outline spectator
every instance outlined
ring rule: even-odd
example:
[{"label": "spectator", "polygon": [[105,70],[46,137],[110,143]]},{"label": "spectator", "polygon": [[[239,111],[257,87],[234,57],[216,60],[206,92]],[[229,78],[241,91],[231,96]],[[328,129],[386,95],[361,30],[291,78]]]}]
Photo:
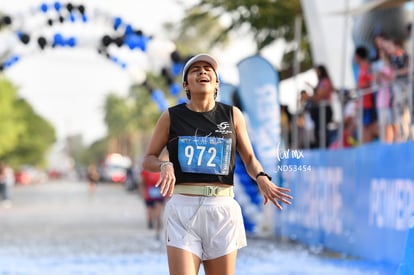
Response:
[{"label": "spectator", "polygon": [[333,85],[331,81],[330,77],[325,66],[323,65],[319,65],[315,67],[318,80],[316,87],[313,87],[314,91],[313,95],[309,98],[310,104],[310,115],[313,121],[314,125],[314,130],[315,142],[310,146],[314,148],[316,147],[327,148],[329,144],[329,137],[328,124],[332,121],[333,113],[331,103],[332,95],[334,91]]},{"label": "spectator", "polygon": [[387,45],[387,53],[389,54],[391,67],[393,71],[394,79],[392,90],[394,123],[400,134],[399,135],[398,140],[407,140],[409,135],[409,123],[408,96],[408,82],[409,62],[409,58],[407,53],[402,46],[401,42],[397,41],[390,41]]},{"label": "spectator", "polygon": [[306,90],[302,90],[300,93],[299,105],[298,116],[298,144],[299,148],[309,148],[310,144],[314,143],[314,123],[311,118],[308,109],[310,96]]},{"label": "spectator", "polygon": [[368,59],[368,50],[364,46],[360,46],[355,49],[354,57],[355,61],[359,68],[358,72],[357,81],[357,85],[359,97],[360,101],[362,97],[362,112],[363,122],[362,120],[363,128],[362,139],[363,143],[372,142],[377,135],[377,115],[374,95],[371,89],[372,81],[372,76],[370,72],[371,68]]},{"label": "spectator", "polygon": [[376,42],[379,55],[379,58],[375,60],[372,64],[373,80],[377,85],[376,106],[378,115],[379,123],[379,132],[380,140],[387,143],[392,143],[396,136],[395,129],[393,123],[391,108],[391,92],[390,83],[393,78],[393,73],[388,55],[387,55],[383,46],[383,39],[377,39]]},{"label": "spectator", "polygon": [[343,147],[345,148],[349,147],[353,147],[357,145],[356,131],[357,127],[356,128],[357,112],[356,95],[348,90],[344,90],[343,93],[343,123],[344,123],[342,144],[341,147],[338,140],[333,144],[331,148],[339,148]]},{"label": "spectator", "polygon": [[137,187],[137,182],[135,170],[133,166],[131,166],[126,168],[126,178],[124,184],[126,190],[128,191],[132,191],[136,189]]},{"label": "spectator", "polygon": [[292,141],[292,116],[288,109],[288,105],[282,105],[280,106],[281,112],[281,128],[283,141],[286,148],[290,148]]},{"label": "spectator", "polygon": [[88,182],[89,192],[91,195],[95,194],[96,186],[96,185],[99,180],[99,174],[95,165],[94,164],[90,164],[88,167],[87,176]]},{"label": "spectator", "polygon": [[381,33],[374,35],[373,44],[374,48],[373,46],[374,52],[373,50],[373,55],[370,61],[373,63],[381,59],[381,55],[380,52],[385,50],[384,49],[385,41],[387,41],[386,37]]},{"label": "spectator", "polygon": [[9,197],[9,189],[14,183],[14,174],[12,169],[3,162],[0,162],[0,193],[1,205],[6,208],[7,208],[11,207],[11,203]]}]

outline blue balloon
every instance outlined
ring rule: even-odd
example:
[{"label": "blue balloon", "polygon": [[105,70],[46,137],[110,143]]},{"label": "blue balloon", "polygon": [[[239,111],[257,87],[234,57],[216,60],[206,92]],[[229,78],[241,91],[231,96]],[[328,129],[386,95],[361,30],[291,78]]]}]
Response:
[{"label": "blue balloon", "polygon": [[113,62],[118,65],[123,69],[126,69],[128,66],[128,64],[117,57],[115,56],[110,56],[109,59]]},{"label": "blue balloon", "polygon": [[53,36],[53,40],[52,44],[55,46],[64,46],[65,42],[63,36],[61,34],[57,33]]},{"label": "blue balloon", "polygon": [[176,62],[178,63],[173,63],[171,69],[172,74],[176,77],[177,76],[180,74],[183,68],[183,63],[181,62]]},{"label": "blue balloon", "polygon": [[165,98],[164,95],[164,93],[160,90],[153,90],[151,94],[151,96],[152,100],[156,103],[160,111],[163,111],[167,109],[168,107],[168,103]]},{"label": "blue balloon", "polygon": [[13,63],[15,63],[19,61],[20,60],[20,56],[18,55],[16,55],[12,57]]},{"label": "blue balloon", "polygon": [[54,5],[55,10],[59,12],[61,10],[62,6],[63,5],[59,2],[55,2]]},{"label": "blue balloon", "polygon": [[138,36],[134,34],[130,34],[130,35],[125,36],[124,43],[132,50],[139,46],[137,45],[140,43],[139,38]]},{"label": "blue balloon", "polygon": [[137,35],[138,38],[137,43],[138,41],[137,45],[137,49],[138,48],[142,51],[144,52],[146,49],[146,44],[145,37],[141,35]]},{"label": "blue balloon", "polygon": [[129,35],[134,34],[134,32],[133,27],[129,24],[128,24],[125,29],[125,35]]},{"label": "blue balloon", "polygon": [[48,5],[46,3],[42,3],[40,6],[40,10],[45,13],[48,11]]},{"label": "blue balloon", "polygon": [[159,101],[165,100],[164,99],[164,95],[162,91],[160,90],[153,90],[151,94],[151,96],[153,100],[158,102]]},{"label": "blue balloon", "polygon": [[146,50],[147,46],[148,39],[145,37],[141,35],[138,35],[134,33],[131,33],[125,37],[124,42],[131,50],[138,48],[144,51]]},{"label": "blue balloon", "polygon": [[76,21],[76,17],[74,13],[72,11],[69,16],[69,18],[71,22],[75,22]]},{"label": "blue balloon", "polygon": [[146,47],[145,42],[143,38],[143,36],[138,35],[136,36],[137,38],[136,48],[140,49],[141,51],[145,51]]},{"label": "blue balloon", "polygon": [[15,55],[13,56],[4,62],[4,64],[3,64],[5,68],[9,68],[10,67],[14,64],[18,62],[20,60],[20,56],[19,55]]},{"label": "blue balloon", "polygon": [[114,18],[113,26],[114,30],[117,30],[122,24],[122,18],[118,17]]},{"label": "blue balloon", "polygon": [[66,44],[71,47],[75,47],[77,43],[76,38],[74,37],[70,37],[70,38],[66,40]]},{"label": "blue balloon", "polygon": [[138,47],[144,52],[146,51],[148,43],[150,39],[148,37],[141,35],[140,38],[140,42]]},{"label": "blue balloon", "polygon": [[181,86],[176,83],[172,83],[169,87],[170,93],[173,96],[178,96],[181,90]]}]

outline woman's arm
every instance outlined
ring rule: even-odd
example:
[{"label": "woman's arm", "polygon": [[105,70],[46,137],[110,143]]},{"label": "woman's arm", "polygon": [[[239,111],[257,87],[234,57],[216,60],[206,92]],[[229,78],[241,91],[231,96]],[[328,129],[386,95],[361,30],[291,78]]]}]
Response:
[{"label": "woman's arm", "polygon": [[263,167],[257,159],[254,153],[248,133],[244,117],[240,110],[236,107],[233,107],[234,121],[236,130],[237,140],[237,149],[241,158],[250,177],[254,179],[257,183],[260,191],[264,197],[264,203],[266,204],[270,200],[275,206],[281,210],[282,206],[278,203],[280,201],[287,204],[292,204],[289,200],[293,198],[285,193],[290,192],[290,189],[278,187],[265,176],[259,176],[256,180],[256,176],[263,171]]},{"label": "woman's arm", "polygon": [[[168,110],[163,112],[158,121],[155,127],[144,157],[143,168],[148,171],[157,172],[161,171],[160,178],[156,185],[157,187],[160,186],[160,191],[163,196],[171,196],[174,190],[175,178],[173,165],[171,163],[163,161],[160,157],[163,150],[166,146],[169,138],[170,118]],[[164,163],[164,165],[160,165]]]},{"label": "woman's arm", "polygon": [[143,167],[146,170],[154,172],[160,172],[160,166],[163,161],[159,158],[162,151],[167,144],[168,140],[170,123],[170,119],[168,111],[164,111],[161,115],[153,131],[151,138],[144,156]]}]

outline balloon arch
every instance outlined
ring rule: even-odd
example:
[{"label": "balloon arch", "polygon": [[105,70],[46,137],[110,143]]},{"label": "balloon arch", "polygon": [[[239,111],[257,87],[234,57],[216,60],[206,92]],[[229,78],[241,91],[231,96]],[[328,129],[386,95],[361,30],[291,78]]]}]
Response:
[{"label": "balloon arch", "polygon": [[[18,53],[16,49],[21,45],[34,48],[35,51],[43,51],[50,48],[74,48],[82,46],[95,47],[98,54],[117,65],[122,69],[134,73],[133,68],[124,60],[116,55],[117,48],[125,48],[132,52],[139,51],[147,55],[151,52],[159,52],[159,48],[163,47],[162,51],[167,51],[168,60],[163,60],[160,73],[168,86],[169,94],[176,98],[178,102],[184,102],[186,98],[180,98],[181,85],[173,80],[180,74],[184,63],[189,57],[182,58],[175,48],[174,44],[169,41],[162,41],[146,34],[141,30],[130,24],[120,17],[110,15],[97,9],[90,11],[83,5],[77,5],[70,2],[64,3],[58,1],[51,3],[42,3],[25,12],[14,15],[5,14],[0,16],[0,30],[6,29],[6,32],[1,33],[0,40],[4,40],[0,45],[0,72],[8,69],[20,61],[26,53],[30,55],[30,51],[25,53]],[[86,24],[97,21],[107,24],[108,30],[101,36],[91,41],[91,37],[69,36],[57,31],[53,32],[56,26],[68,23]],[[138,82],[149,91],[152,99],[162,112],[169,106],[162,90],[152,87],[146,80],[146,76],[141,76]],[[36,18],[40,21],[39,26],[30,25],[25,21]],[[152,58],[163,59],[158,56],[152,56]]]}]

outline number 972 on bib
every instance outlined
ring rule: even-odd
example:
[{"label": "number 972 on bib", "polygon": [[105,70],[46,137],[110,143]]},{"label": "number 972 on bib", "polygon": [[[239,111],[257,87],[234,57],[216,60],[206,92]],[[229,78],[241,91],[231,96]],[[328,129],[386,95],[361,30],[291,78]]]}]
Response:
[{"label": "number 972 on bib", "polygon": [[192,173],[199,173],[221,175],[228,175],[229,171],[231,154],[231,146],[232,140],[226,138],[210,137],[180,136],[178,142],[178,155],[181,168],[183,172]]}]

